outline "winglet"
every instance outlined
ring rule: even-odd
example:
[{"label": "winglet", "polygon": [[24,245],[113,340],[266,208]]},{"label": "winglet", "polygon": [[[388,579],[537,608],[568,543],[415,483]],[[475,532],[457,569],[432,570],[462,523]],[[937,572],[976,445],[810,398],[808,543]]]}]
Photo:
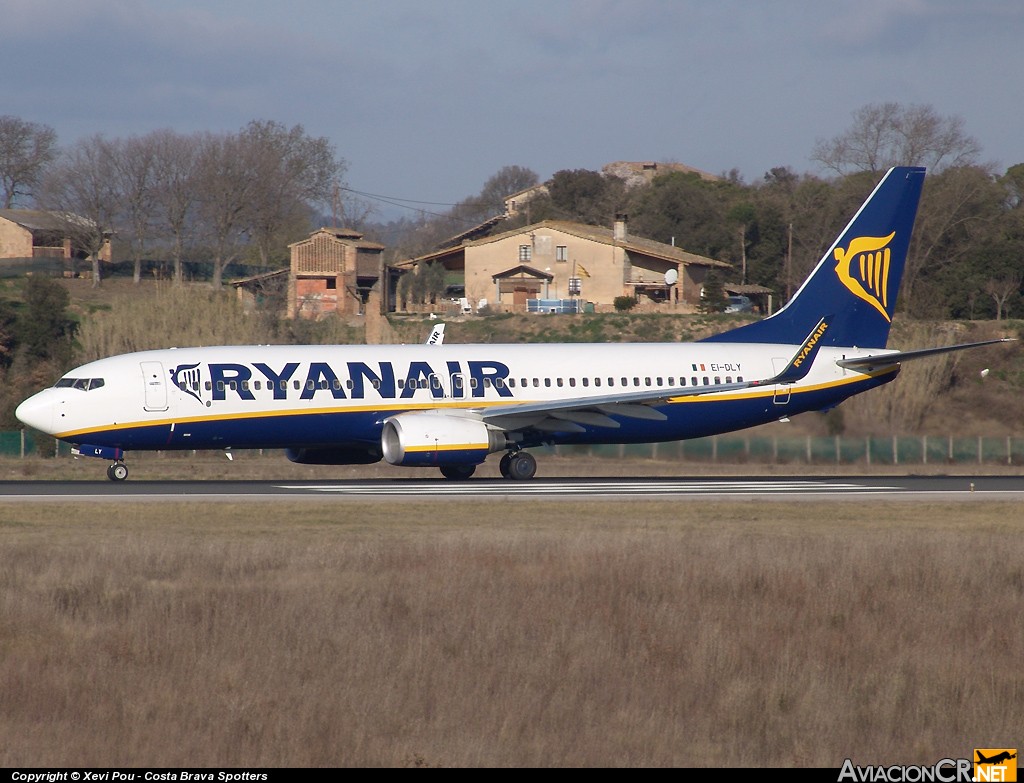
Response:
[{"label": "winglet", "polygon": [[763,382],[765,384],[794,383],[803,379],[809,372],[816,356],[823,342],[823,338],[829,327],[834,316],[830,315],[822,318],[803,342],[786,368],[773,378]]},{"label": "winglet", "polygon": [[445,324],[441,323],[434,326],[426,342],[427,345],[443,345]]}]

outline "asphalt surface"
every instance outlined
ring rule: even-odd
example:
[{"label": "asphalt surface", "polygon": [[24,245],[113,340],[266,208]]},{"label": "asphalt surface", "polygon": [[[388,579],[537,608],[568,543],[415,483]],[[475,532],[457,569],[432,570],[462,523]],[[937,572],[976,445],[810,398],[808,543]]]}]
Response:
[{"label": "asphalt surface", "polygon": [[405,498],[509,497],[524,498],[637,497],[715,498],[850,499],[873,497],[956,500],[974,498],[1024,500],[1024,476],[913,476],[777,477],[755,477],[588,479],[539,478],[524,482],[495,479],[472,479],[465,481],[402,479],[323,481],[100,481],[0,481],[0,501],[16,501],[146,500],[151,499],[204,500],[335,499],[347,497],[390,499]]}]

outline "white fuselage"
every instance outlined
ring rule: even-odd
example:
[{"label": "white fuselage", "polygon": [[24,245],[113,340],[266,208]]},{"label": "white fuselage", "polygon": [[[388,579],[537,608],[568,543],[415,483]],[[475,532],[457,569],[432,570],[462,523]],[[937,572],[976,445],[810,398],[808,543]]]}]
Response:
[{"label": "white fuselage", "polygon": [[231,346],[148,351],[95,361],[68,373],[57,386],[40,392],[19,406],[17,416],[31,426],[69,442],[133,449],[296,447],[378,442],[386,418],[413,411],[432,411],[467,417],[522,403],[600,398],[671,389],[673,394],[655,408],[664,414],[661,421],[614,415],[616,427],[567,426],[563,433],[549,424],[519,437],[524,446],[544,442],[629,442],[680,439],[734,430],[806,411],[828,408],[856,393],[892,379],[898,367],[876,374],[844,370],[835,361],[864,354],[856,349],[822,348],[809,374],[799,382],[699,395],[700,387],[774,377],[792,359],[793,345],[718,343],[642,344],[326,346]]}]

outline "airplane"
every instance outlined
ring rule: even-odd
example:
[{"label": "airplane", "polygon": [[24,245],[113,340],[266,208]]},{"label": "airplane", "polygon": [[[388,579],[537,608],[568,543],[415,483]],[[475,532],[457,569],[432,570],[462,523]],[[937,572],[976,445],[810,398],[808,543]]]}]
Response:
[{"label": "airplane", "polygon": [[1003,751],[990,758],[986,758],[980,751],[976,751],[978,758],[976,763],[993,764],[997,765],[1005,761],[1015,759],[1017,756],[1016,752],[1012,754],[1007,751]]},{"label": "airplane", "polygon": [[20,404],[15,414],[22,423],[72,444],[74,454],[109,460],[108,477],[116,482],[127,478],[125,451],[281,448],[293,463],[329,465],[369,464],[384,460],[395,466],[435,466],[447,479],[468,479],[490,454],[500,454],[500,475],[520,482],[534,477],[538,463],[527,449],[550,444],[639,443],[697,438],[785,419],[802,412],[828,410],[848,398],[895,380],[903,361],[1005,341],[996,340],[903,352],[885,348],[926,170],[918,167],[890,168],[787,305],[769,317],[693,343],[456,345],[436,340],[433,344],[304,346],[270,345],[174,348],[121,355],[84,364]]}]

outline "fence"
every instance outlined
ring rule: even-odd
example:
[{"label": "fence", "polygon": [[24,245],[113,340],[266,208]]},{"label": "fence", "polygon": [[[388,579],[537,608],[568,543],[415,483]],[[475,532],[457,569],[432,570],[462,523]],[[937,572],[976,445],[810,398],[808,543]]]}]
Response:
[{"label": "fence", "polygon": [[[929,436],[854,437],[848,436],[767,437],[763,436],[721,435],[701,439],[655,443],[555,447],[555,453],[564,456],[586,456],[598,458],[706,462],[723,464],[908,465],[976,464],[1024,465],[1024,436],[983,437]],[[11,457],[33,456],[45,452],[46,456],[70,456],[70,445],[25,430],[0,431],[0,456]]]},{"label": "fence", "polygon": [[626,458],[735,464],[754,463],[760,464],[883,465],[976,464],[1024,465],[1024,437],[891,436],[885,437],[820,436],[780,437],[721,435],[699,439],[648,444],[624,444],[593,446],[558,446],[555,450],[558,455],[621,459]]}]

